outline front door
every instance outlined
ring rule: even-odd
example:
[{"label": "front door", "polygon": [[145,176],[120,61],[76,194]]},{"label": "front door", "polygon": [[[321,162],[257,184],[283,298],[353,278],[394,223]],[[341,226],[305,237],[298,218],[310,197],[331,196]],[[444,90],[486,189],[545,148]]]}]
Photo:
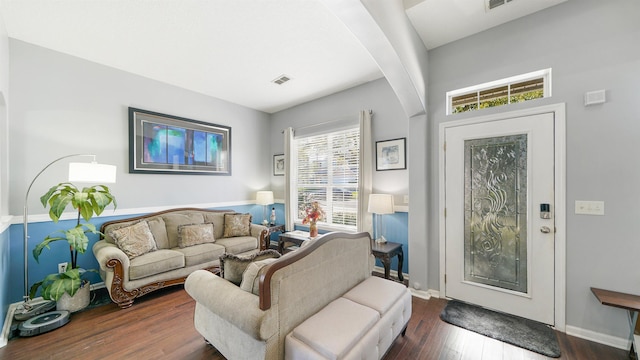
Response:
[{"label": "front door", "polygon": [[554,325],[554,197],[554,113],[552,112],[445,128],[445,293],[447,297]]}]

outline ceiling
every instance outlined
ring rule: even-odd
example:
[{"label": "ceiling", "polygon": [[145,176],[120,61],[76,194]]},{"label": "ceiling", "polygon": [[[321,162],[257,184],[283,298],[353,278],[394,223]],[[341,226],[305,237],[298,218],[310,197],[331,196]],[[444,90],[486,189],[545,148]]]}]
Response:
[{"label": "ceiling", "polygon": [[[376,63],[367,51],[340,21],[325,7],[321,0],[22,0],[0,0],[0,9],[9,37],[51,49],[265,112],[272,113],[383,77]],[[407,15],[427,48],[431,49],[557,4],[567,0],[515,0],[490,11],[485,11],[485,0],[403,0]],[[284,74],[291,79],[280,86],[271,82]]]}]

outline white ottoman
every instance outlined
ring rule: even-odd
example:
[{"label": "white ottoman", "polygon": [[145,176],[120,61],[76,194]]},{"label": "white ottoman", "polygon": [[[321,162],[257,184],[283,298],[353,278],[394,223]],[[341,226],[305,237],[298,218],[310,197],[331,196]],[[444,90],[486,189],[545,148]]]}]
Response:
[{"label": "white ottoman", "polygon": [[343,295],[306,320],[286,336],[285,343],[285,359],[305,360],[318,359],[347,359],[372,360],[381,359],[399,334],[405,329],[411,314],[411,296],[409,290],[401,284],[375,277],[370,277]]}]

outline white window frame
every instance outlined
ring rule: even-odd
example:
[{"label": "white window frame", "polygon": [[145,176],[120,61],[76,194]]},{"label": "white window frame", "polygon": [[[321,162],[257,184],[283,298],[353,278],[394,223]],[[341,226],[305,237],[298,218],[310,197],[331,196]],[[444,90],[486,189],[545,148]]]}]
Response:
[{"label": "white window frame", "polygon": [[489,89],[496,88],[538,78],[543,78],[544,85],[543,86],[543,98],[552,97],[551,88],[552,90],[551,81],[552,68],[549,68],[528,73],[505,78],[477,85],[475,85],[459,89],[446,92],[446,115],[453,115],[453,107],[452,102],[454,97],[475,92],[481,92]]},{"label": "white window frame", "polygon": [[[293,198],[293,203],[291,207],[295,226],[307,227],[309,224],[302,224],[302,220],[298,218],[298,210],[299,206],[298,195],[298,142],[302,139],[315,136],[354,130],[359,130],[359,126],[356,125],[333,130],[334,131],[323,131],[322,133],[305,135],[294,139],[294,144],[292,154],[292,164],[296,164],[292,169],[295,175],[292,178],[293,181],[292,186],[296,194]],[[329,231],[334,231],[353,232],[357,230],[357,222],[363,220],[360,218],[364,215],[359,213],[357,205],[356,207],[356,224],[352,226],[350,225],[331,224],[323,221],[317,223],[318,229]],[[328,189],[337,185],[331,182],[326,185],[314,184],[309,186],[320,187],[325,187]],[[323,210],[327,213],[332,201],[328,196],[326,209],[323,204]],[[355,190],[358,193],[362,179],[358,178],[358,183]],[[330,171],[328,175],[329,180],[331,178]],[[331,218],[331,215],[327,214],[327,218]],[[359,162],[358,167],[363,166]],[[360,138],[361,141],[361,134],[357,134]],[[331,163],[328,159],[326,163]]]}]

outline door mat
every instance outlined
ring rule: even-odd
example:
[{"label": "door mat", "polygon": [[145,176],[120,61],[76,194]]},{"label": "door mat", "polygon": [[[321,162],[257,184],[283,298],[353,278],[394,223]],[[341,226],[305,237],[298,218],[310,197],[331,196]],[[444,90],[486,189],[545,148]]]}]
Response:
[{"label": "door mat", "polygon": [[486,309],[454,300],[450,300],[439,316],[444,321],[463,328],[546,356],[556,358],[560,357],[560,347],[554,330],[547,325],[527,319]]}]

